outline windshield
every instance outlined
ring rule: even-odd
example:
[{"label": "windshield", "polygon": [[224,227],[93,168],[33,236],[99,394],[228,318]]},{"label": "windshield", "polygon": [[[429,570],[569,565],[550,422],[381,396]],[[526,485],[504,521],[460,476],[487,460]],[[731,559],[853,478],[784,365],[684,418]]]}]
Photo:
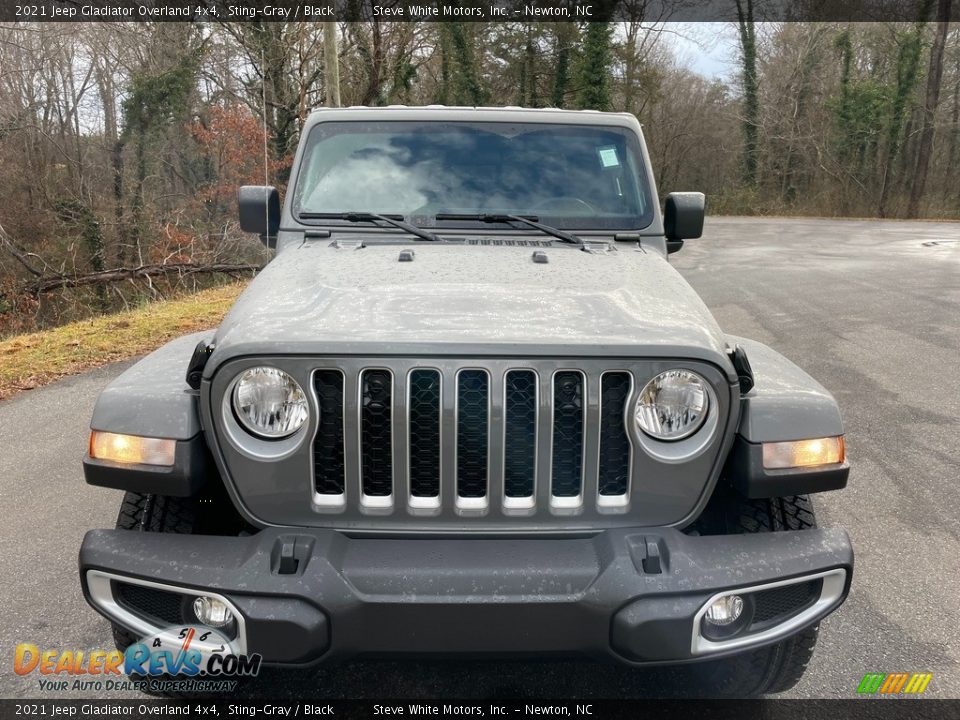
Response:
[{"label": "windshield", "polygon": [[652,211],[638,140],[631,130],[614,127],[531,123],[474,122],[381,122],[321,122],[311,130],[294,194],[293,209],[296,216],[327,213],[370,212],[402,216],[414,224],[461,228],[477,224],[468,220],[435,220],[438,214],[481,214],[496,213],[535,216],[544,224],[575,229],[640,229],[651,223]]}]

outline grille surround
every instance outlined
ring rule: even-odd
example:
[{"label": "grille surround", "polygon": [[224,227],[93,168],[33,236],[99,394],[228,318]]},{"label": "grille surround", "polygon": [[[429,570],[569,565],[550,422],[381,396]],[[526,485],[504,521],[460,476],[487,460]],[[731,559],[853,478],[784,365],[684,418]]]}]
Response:
[{"label": "grille surround", "polygon": [[[481,530],[500,532],[589,531],[611,527],[684,526],[699,514],[719,476],[739,412],[735,385],[719,367],[703,360],[600,358],[427,357],[344,356],[250,356],[226,362],[217,369],[201,405],[213,432],[217,461],[222,475],[243,514],[252,524],[342,528],[357,531],[472,533]],[[608,371],[628,372],[633,376],[634,391],[666,367],[686,367],[703,375],[716,390],[717,425],[691,456],[682,463],[662,459],[645,450],[634,431],[628,436],[633,446],[629,495],[613,506],[597,501],[599,386],[601,374]],[[273,364],[290,373],[302,386],[313,388],[314,372],[332,368],[344,373],[345,494],[335,499],[312,492],[305,504],[305,490],[314,487],[313,442],[317,432],[317,400],[310,392],[311,417],[300,433],[275,447],[275,454],[260,454],[260,447],[237,432],[219,412],[234,377],[248,366]],[[486,369],[490,375],[490,406],[489,491],[483,508],[465,508],[457,500],[451,481],[456,471],[452,443],[455,438],[455,376],[463,368]],[[585,483],[580,506],[560,509],[550,499],[551,378],[557,370],[579,369],[587,376],[586,400]],[[390,506],[374,507],[361,502],[359,434],[355,426],[359,411],[358,373],[369,368],[391,369],[394,378],[393,493]],[[415,368],[433,368],[442,374],[442,439],[440,496],[422,504],[412,500],[408,470],[407,376]],[[536,473],[534,497],[519,508],[507,501],[504,485],[503,415],[506,372],[519,369],[535,370],[538,380]]]}]

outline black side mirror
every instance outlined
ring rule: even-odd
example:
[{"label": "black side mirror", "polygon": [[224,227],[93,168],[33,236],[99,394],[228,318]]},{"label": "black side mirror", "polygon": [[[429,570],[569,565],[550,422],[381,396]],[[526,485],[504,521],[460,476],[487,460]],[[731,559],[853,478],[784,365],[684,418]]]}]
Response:
[{"label": "black side mirror", "polygon": [[693,239],[701,237],[703,228],[705,213],[705,197],[703,193],[697,192],[674,192],[667,195],[665,202],[664,219],[664,227],[668,253],[673,253],[681,249],[685,239]]},{"label": "black side mirror", "polygon": [[239,217],[241,229],[246,232],[256,233],[268,247],[274,247],[276,236],[280,223],[280,201],[279,194],[276,188],[271,186],[241,186],[238,192]]}]

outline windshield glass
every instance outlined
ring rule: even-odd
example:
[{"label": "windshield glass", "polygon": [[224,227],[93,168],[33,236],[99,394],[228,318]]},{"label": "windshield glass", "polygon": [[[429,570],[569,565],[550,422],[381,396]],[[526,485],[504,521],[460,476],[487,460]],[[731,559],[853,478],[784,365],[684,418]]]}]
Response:
[{"label": "windshield glass", "polygon": [[[435,221],[436,214],[504,213],[537,216],[541,222],[558,227],[592,229],[640,229],[651,223],[652,211],[638,140],[630,130],[614,127],[531,123],[474,122],[382,122],[321,122],[311,130],[293,198],[294,214],[306,217],[314,213],[368,212],[399,215],[416,224],[448,227],[476,225],[469,221]],[[326,218],[323,224],[339,224]]]}]

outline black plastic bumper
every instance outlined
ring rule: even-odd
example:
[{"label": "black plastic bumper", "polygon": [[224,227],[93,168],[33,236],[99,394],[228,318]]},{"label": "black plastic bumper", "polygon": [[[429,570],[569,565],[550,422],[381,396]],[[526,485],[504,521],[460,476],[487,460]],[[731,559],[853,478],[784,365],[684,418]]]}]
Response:
[{"label": "black plastic bumper", "polygon": [[[755,535],[694,537],[669,528],[609,530],[580,538],[417,538],[350,537],[334,530],[287,531],[267,528],[254,536],[234,538],[99,530],[87,532],[79,557],[85,595],[90,599],[86,573],[93,570],[226,596],[243,615],[248,652],[261,653],[267,662],[297,665],[361,655],[424,654],[583,654],[637,664],[680,662],[704,658],[690,648],[696,614],[716,592],[842,569],[842,593],[808,618],[803,627],[814,623],[843,603],[852,577],[853,553],[846,533],[838,528]],[[742,649],[709,654],[711,658]]]}]

